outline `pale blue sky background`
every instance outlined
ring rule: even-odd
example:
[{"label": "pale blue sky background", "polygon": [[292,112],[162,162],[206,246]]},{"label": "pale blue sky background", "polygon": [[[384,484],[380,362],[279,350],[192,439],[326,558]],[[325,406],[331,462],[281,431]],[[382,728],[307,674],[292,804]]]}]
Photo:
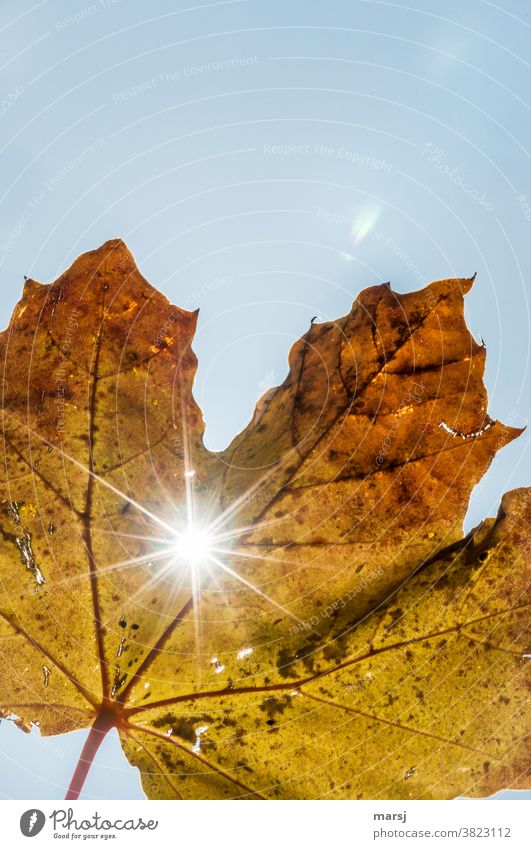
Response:
[{"label": "pale blue sky background", "polygon": [[[195,348],[200,362],[195,391],[206,418],[208,447],[221,448],[246,424],[258,396],[285,377],[288,347],[305,332],[313,315],[333,319],[345,313],[360,288],[389,279],[396,291],[410,291],[441,277],[479,275],[467,302],[470,329],[486,341],[490,414],[510,424],[523,425],[529,416],[529,281],[531,277],[530,66],[531,7],[526,0],[401,2],[257,0],[209,3],[127,0],[40,0],[0,0],[0,286],[0,325],[5,326],[27,274],[49,283],[81,252],[119,235],[128,242],[144,275],[179,305],[202,310]],[[24,736],[7,721],[0,726],[0,797],[61,798],[84,739],[84,732],[48,740]],[[530,482],[529,433],[501,452],[472,499],[467,526],[496,511],[502,492]],[[115,738],[109,735],[86,784],[85,797],[140,798],[138,774],[127,765]]]}]

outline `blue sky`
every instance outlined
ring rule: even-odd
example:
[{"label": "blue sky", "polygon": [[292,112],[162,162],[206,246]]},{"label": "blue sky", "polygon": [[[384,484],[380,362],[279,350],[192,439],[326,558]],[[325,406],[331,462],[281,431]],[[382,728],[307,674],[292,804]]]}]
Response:
[{"label": "blue sky", "polygon": [[[362,287],[389,279],[397,292],[413,291],[436,278],[479,275],[466,303],[469,327],[486,341],[490,415],[512,425],[525,425],[529,415],[529,302],[531,211],[529,120],[531,6],[525,0],[403,3],[357,0],[325,2],[238,0],[210,3],[125,0],[40,0],[2,0],[0,6],[1,82],[0,325],[5,326],[27,275],[49,283],[80,253],[118,235],[127,241],[144,275],[178,305],[202,309],[195,347],[200,362],[194,393],[205,414],[207,446],[222,449],[247,422],[257,398],[286,375],[288,347],[305,332],[313,315],[332,319],[345,313]],[[0,727],[0,749],[6,756],[0,777],[0,796],[44,798],[61,796],[85,733],[35,742],[4,721]],[[495,512],[502,492],[530,482],[529,433],[500,452],[472,499],[466,527]],[[140,798],[138,774],[127,765],[114,738],[109,737],[86,785],[86,796]]]}]

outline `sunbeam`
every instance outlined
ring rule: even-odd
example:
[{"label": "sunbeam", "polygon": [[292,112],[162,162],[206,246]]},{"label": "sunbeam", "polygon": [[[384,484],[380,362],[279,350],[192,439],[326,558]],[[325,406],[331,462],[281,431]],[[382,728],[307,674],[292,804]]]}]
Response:
[{"label": "sunbeam", "polygon": [[[35,433],[36,437],[55,450],[66,460],[84,472],[153,522],[161,532],[160,536],[139,535],[124,533],[118,530],[105,532],[124,538],[136,539],[152,546],[152,550],[141,555],[106,566],[98,565],[98,573],[102,575],[147,564],[155,566],[153,576],[141,585],[128,599],[129,604],[134,604],[142,593],[172,574],[179,564],[188,570],[192,600],[196,650],[198,662],[201,655],[201,620],[200,611],[201,593],[206,583],[215,580],[215,567],[220,573],[230,577],[289,618],[299,624],[306,624],[288,609],[240,575],[221,558],[236,556],[255,559],[263,559],[262,555],[255,555],[243,550],[246,545],[240,541],[252,530],[250,526],[230,528],[229,521],[235,518],[254,490],[263,483],[263,479],[247,493],[205,525],[199,518],[193,483],[195,474],[190,463],[190,452],[185,440],[185,451],[183,477],[185,488],[186,515],[182,527],[175,527],[116,487],[104,478],[59,447]],[[289,562],[279,558],[267,557],[276,562]]]},{"label": "sunbeam", "polygon": [[212,554],[211,558],[215,563],[219,567],[225,572],[269,603],[274,607],[298,623],[305,626],[305,623],[295,615],[287,608],[280,604],[260,590],[250,582],[245,579],[224,563],[216,558]]}]

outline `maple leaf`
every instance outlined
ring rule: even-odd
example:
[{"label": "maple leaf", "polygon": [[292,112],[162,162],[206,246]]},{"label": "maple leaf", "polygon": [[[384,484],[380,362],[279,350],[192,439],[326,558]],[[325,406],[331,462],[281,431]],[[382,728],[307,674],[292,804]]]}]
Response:
[{"label": "maple leaf", "polygon": [[43,735],[91,727],[67,797],[76,799],[100,741],[115,726],[129,761],[140,768],[145,791],[152,798],[447,798],[525,786],[524,714],[526,646],[523,640],[528,547],[529,490],[506,494],[499,512],[462,540],[462,524],[471,492],[498,450],[521,432],[489,418],[483,376],[486,352],[466,330],[462,302],[474,279],[442,280],[417,293],[398,295],[385,285],[363,290],[344,319],[313,325],[291,351],[286,381],[263,396],[249,425],[224,452],[210,453],[203,447],[203,421],[191,391],[197,362],[191,348],[197,315],[174,307],[142,277],[124,243],[116,239],[81,257],[51,286],[28,280],[0,346],[3,365],[0,640],[2,682],[1,711],[25,728],[38,721]]}]

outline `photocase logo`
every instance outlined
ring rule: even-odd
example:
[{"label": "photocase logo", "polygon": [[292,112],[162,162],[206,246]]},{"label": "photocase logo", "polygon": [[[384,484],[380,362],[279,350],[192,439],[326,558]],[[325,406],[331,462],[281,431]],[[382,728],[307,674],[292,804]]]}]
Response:
[{"label": "photocase logo", "polygon": [[20,829],[23,835],[27,837],[33,837],[40,833],[44,826],[46,821],[45,813],[37,809],[30,809],[23,813],[20,819]]}]

